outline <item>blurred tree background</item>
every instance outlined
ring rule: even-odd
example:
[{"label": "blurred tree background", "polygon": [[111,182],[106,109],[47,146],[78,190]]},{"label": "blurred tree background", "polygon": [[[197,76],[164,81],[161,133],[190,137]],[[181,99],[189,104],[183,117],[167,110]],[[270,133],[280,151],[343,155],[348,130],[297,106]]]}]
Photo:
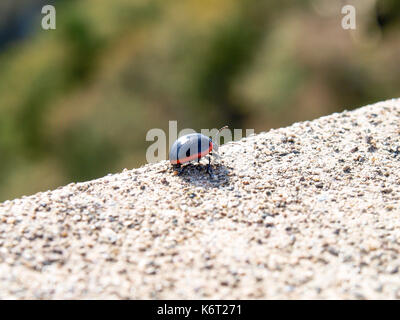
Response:
[{"label": "blurred tree background", "polygon": [[[74,0],[43,1],[39,0],[1,0],[0,10],[0,201],[52,188],[74,181],[83,181],[144,164],[146,148],[153,142],[145,142],[146,132],[152,128],[168,129],[168,120],[178,120],[178,128],[215,128],[227,124],[232,128],[253,128],[258,132],[304,120],[386,99],[400,96],[400,0],[358,0],[348,1],[316,0],[300,1],[278,0]],[[41,6],[52,3],[57,9],[57,30],[41,30]],[[353,4],[357,11],[357,30],[343,30],[341,9],[344,4]]]}]

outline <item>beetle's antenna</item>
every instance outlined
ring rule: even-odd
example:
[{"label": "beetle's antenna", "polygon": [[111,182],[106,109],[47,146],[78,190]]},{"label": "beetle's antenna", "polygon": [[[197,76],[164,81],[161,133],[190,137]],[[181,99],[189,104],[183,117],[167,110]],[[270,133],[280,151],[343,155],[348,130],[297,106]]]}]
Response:
[{"label": "beetle's antenna", "polygon": [[217,140],[219,136],[222,131],[223,130],[229,128],[227,125],[219,129],[217,134],[215,138],[215,140],[216,140],[219,141]]},{"label": "beetle's antenna", "polygon": [[218,153],[219,145],[218,145],[220,133],[225,129],[229,127],[227,126],[223,126],[225,127],[220,128],[214,139],[214,146],[212,155],[218,160],[220,160],[219,151]]},{"label": "beetle's antenna", "polygon": [[219,139],[220,133],[225,129],[229,127],[227,126],[226,126],[222,127],[222,128],[218,130],[218,132],[215,137],[213,142],[214,142],[213,154],[217,156],[218,158],[219,156],[218,152],[219,146]]}]

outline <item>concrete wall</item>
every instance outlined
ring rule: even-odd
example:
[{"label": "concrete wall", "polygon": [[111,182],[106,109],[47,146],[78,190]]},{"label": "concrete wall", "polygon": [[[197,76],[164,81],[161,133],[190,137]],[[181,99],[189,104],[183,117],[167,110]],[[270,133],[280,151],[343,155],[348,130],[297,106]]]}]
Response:
[{"label": "concrete wall", "polygon": [[222,162],[214,168],[215,178],[211,179],[203,167],[189,166],[182,176],[175,175],[167,161],[142,167],[88,182],[75,184],[0,204],[0,298],[222,298],[227,299],[264,298],[400,298],[400,203],[400,100],[389,100],[353,111],[333,115],[256,135],[221,147]]}]

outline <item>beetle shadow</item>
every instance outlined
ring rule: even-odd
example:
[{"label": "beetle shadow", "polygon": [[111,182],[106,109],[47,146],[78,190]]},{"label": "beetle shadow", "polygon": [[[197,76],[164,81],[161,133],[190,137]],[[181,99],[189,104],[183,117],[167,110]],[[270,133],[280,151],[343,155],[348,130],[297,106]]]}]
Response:
[{"label": "beetle shadow", "polygon": [[212,188],[219,188],[228,185],[230,180],[229,176],[230,168],[221,163],[215,164],[212,165],[212,174],[207,173],[207,165],[203,163],[190,163],[185,165],[182,173],[177,176],[184,181],[193,185],[207,189]]}]

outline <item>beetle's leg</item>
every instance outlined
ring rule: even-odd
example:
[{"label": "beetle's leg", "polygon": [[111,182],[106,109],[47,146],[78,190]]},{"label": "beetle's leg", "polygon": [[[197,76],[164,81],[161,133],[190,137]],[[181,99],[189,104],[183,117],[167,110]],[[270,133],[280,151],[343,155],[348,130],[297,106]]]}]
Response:
[{"label": "beetle's leg", "polygon": [[214,177],[211,165],[211,154],[209,157],[209,163],[207,164],[206,171],[210,176],[212,178]]}]

